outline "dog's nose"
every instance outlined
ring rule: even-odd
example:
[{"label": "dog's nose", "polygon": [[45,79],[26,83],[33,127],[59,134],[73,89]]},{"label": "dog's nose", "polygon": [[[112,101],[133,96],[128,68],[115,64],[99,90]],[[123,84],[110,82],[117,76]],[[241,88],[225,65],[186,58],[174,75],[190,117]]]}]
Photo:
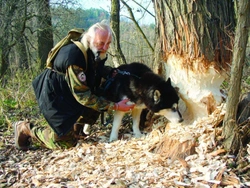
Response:
[{"label": "dog's nose", "polygon": [[183,122],[184,120],[182,117],[179,121],[179,123]]}]

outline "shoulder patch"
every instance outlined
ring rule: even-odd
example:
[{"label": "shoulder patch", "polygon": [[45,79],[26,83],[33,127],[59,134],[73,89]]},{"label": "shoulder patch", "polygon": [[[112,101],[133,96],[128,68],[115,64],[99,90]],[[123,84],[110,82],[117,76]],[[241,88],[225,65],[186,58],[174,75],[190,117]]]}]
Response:
[{"label": "shoulder patch", "polygon": [[85,82],[86,80],[86,76],[84,72],[82,71],[83,72],[79,72],[77,76],[79,81],[81,82]]}]

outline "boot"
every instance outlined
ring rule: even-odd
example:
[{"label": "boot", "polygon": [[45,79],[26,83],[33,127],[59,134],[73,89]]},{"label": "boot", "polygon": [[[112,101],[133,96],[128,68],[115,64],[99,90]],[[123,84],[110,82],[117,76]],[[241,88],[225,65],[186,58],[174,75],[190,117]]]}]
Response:
[{"label": "boot", "polygon": [[21,150],[25,150],[24,151],[28,150],[31,143],[30,141],[31,135],[30,127],[31,125],[29,121],[25,120],[26,121],[19,121],[12,124],[13,125],[15,140],[15,147]]},{"label": "boot", "polygon": [[74,129],[74,134],[76,138],[80,138],[79,139],[84,137],[84,138],[88,135],[90,134],[90,125],[88,124],[84,124],[84,125],[79,123],[75,123],[74,126],[73,131]]},{"label": "boot", "polygon": [[81,124],[75,123],[73,128],[75,136],[78,137],[81,135],[83,129],[83,125]]}]

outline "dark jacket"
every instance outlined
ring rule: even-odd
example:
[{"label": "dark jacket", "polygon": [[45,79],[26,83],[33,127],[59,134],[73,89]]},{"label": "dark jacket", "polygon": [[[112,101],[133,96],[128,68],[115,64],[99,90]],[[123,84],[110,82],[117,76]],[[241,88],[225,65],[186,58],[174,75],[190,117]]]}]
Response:
[{"label": "dark jacket", "polygon": [[[68,133],[72,128],[77,119],[83,114],[86,107],[99,111],[109,109],[109,102],[97,96],[96,91],[100,84],[102,73],[106,59],[99,62],[94,62],[94,56],[91,50],[87,49],[88,59],[88,63],[85,62],[84,56],[80,49],[74,44],[70,44],[61,48],[53,63],[53,69],[46,69],[41,76],[33,81],[33,84],[40,109],[48,123],[57,134],[58,136],[62,136]],[[86,75],[86,81],[81,80],[79,83],[78,75],[81,73]]]}]

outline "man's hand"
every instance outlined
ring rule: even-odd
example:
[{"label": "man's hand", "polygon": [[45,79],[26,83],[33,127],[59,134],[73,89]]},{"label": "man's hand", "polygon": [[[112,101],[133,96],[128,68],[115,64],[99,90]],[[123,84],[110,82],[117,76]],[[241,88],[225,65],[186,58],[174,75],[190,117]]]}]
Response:
[{"label": "man's hand", "polygon": [[129,100],[130,99],[125,99],[119,102],[114,105],[114,110],[123,111],[125,112],[133,109],[135,105],[135,104],[130,102],[130,104],[128,104]]}]

